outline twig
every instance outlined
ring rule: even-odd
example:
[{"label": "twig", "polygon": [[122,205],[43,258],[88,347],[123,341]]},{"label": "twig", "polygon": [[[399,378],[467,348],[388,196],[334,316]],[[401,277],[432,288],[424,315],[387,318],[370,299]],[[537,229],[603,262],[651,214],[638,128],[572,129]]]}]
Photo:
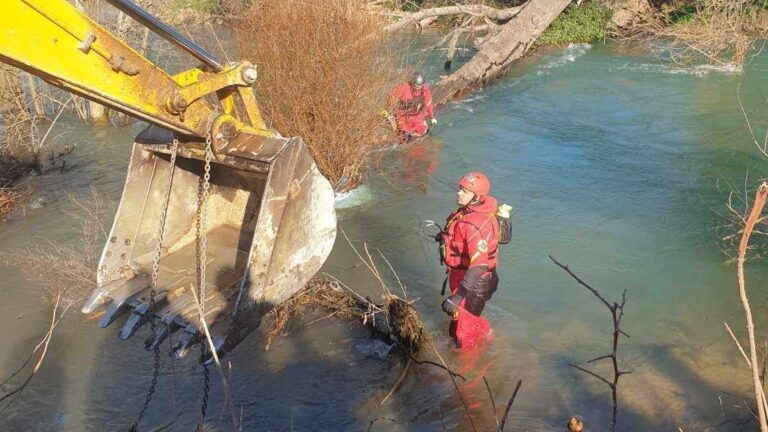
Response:
[{"label": "twig", "polygon": [[466,377],[460,374],[453,371],[446,366],[438,363],[427,360],[419,360],[412,356],[411,355],[411,360],[417,364],[427,364],[435,366],[447,371],[451,375],[459,378],[466,382]]},{"label": "twig", "polygon": [[[14,395],[18,396],[26,387],[41,367],[46,356],[48,347],[53,335],[54,330],[58,325],[64,315],[69,309],[71,304],[67,305],[61,315],[57,316],[58,308],[60,304],[61,297],[61,293],[59,293],[53,308],[51,322],[50,326],[46,334],[38,345],[34,348],[33,353],[37,351],[42,346],[43,350],[32,371],[21,385],[12,391],[0,397],[0,402],[6,400]],[[17,372],[3,382],[3,384],[7,383],[12,377],[16,375],[29,363],[29,358]]]},{"label": "twig", "polygon": [[454,373],[451,372],[446,363],[434,345],[434,344],[430,339],[430,344],[439,360],[440,360],[444,367],[448,372],[457,394],[459,397],[463,405],[465,413],[471,426],[473,431],[478,432],[477,431],[470,413],[469,408],[459,388],[454,376]]},{"label": "twig", "polygon": [[748,242],[757,220],[762,212],[768,198],[768,183],[764,182],[758,188],[755,197],[751,213],[747,219],[740,242],[737,263],[737,275],[739,287],[739,294],[745,314],[750,353],[750,361],[755,395],[761,431],[762,432],[768,431],[768,425],[766,418],[767,405],[765,396],[762,391],[762,384],[760,381],[756,352],[756,347],[754,327],[752,316],[751,308],[746,291],[746,284],[744,274],[744,265]]},{"label": "twig", "polygon": [[396,424],[401,424],[396,420],[391,418],[379,417],[380,418],[373,419],[369,424],[367,431],[370,432],[373,426],[376,422],[380,420],[384,420],[389,421]]},{"label": "twig", "polygon": [[613,380],[611,381],[602,376],[582,367],[572,363],[567,363],[571,366],[600,380],[609,386],[611,391],[612,407],[611,431],[616,432],[618,409],[618,399],[617,390],[619,378],[624,375],[631,372],[620,371],[618,365],[617,355],[619,335],[629,337],[626,333],[621,330],[620,326],[624,313],[624,307],[627,301],[626,290],[623,291],[622,296],[621,303],[614,302],[611,304],[596,290],[589,285],[572,272],[567,265],[563,265],[550,255],[549,257],[553,262],[564,270],[581,285],[588,289],[594,295],[608,308],[611,313],[613,323],[612,342],[612,350],[611,354],[600,356],[589,361],[589,363],[604,359],[611,359],[613,370]]},{"label": "twig", "polygon": [[515,399],[517,395],[522,383],[522,378],[517,383],[512,395],[506,407],[504,415],[502,419],[500,429],[499,427],[500,432],[503,432],[505,426],[507,421],[510,410]]},{"label": "twig", "polygon": [[211,336],[209,328],[204,316],[204,313],[200,299],[198,297],[195,289],[191,289],[188,291],[192,292],[197,308],[202,329],[204,330],[205,339],[208,344],[210,352],[219,372],[222,382],[225,397],[224,406],[229,406],[229,410],[232,418],[233,426],[236,430],[238,426],[234,411],[232,408],[232,402],[229,384],[225,373],[221,365],[219,357]]},{"label": "twig", "polygon": [[483,376],[483,380],[487,389],[491,403],[495,422],[496,422],[497,430],[501,430],[494,398],[491,390],[487,380],[485,376]]},{"label": "twig", "polygon": [[393,386],[387,394],[381,401],[377,406],[380,407],[389,399],[400,386],[404,380],[406,376],[412,362],[412,358],[409,358],[406,363],[400,375],[397,380]]},{"label": "twig", "polygon": [[727,322],[724,322],[724,325],[743,357],[748,367],[750,368],[752,367],[749,359],[742,346],[738,340],[730,327]]}]

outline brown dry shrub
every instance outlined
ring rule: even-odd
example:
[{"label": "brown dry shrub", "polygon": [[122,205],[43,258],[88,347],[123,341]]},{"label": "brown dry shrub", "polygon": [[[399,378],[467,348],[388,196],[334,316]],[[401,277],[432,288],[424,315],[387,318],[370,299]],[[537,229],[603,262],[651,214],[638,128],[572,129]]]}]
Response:
[{"label": "brown dry shrub", "polygon": [[698,0],[694,1],[666,3],[648,19],[638,23],[636,28],[630,30],[635,32],[635,37],[653,45],[658,45],[658,39],[672,41],[667,47],[672,60],[681,63],[703,62],[712,64],[731,65],[740,65],[744,63],[749,52],[758,40],[765,39],[768,20],[768,12],[753,0]]},{"label": "brown dry shrub", "polygon": [[31,190],[28,189],[24,190],[19,190],[12,188],[0,187],[0,220],[1,220],[16,207],[19,203],[25,199],[31,194]]},{"label": "brown dry shrub", "polygon": [[388,135],[382,132],[383,118],[380,113],[385,106],[387,96],[397,77],[398,55],[386,39],[383,30],[386,18],[368,11],[365,0],[266,0],[253,2],[230,0],[225,4],[226,18],[231,26],[244,56],[259,66],[259,76],[255,89],[268,125],[286,136],[300,136],[304,138],[320,170],[338,190],[348,190],[360,183],[367,156],[372,149],[386,142]]},{"label": "brown dry shrub", "polygon": [[66,214],[79,225],[79,231],[74,243],[68,244],[43,239],[40,245],[0,254],[4,261],[25,268],[31,278],[39,283],[48,299],[54,300],[61,294],[61,305],[81,305],[96,286],[96,274],[101,251],[105,242],[114,208],[95,191],[91,191],[90,195],[82,200],[71,195],[70,199],[76,207],[76,212]]}]

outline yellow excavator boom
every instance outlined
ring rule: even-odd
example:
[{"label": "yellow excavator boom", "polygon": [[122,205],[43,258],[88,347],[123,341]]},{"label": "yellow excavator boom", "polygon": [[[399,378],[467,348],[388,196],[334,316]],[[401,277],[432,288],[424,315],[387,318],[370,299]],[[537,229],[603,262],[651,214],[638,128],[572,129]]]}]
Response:
[{"label": "yellow excavator boom", "polygon": [[123,194],[99,264],[96,289],[82,307],[84,313],[102,312],[100,326],[106,326],[128,313],[119,336],[126,339],[152,318],[163,322],[147,340],[147,349],[155,347],[171,332],[182,332],[173,354],[184,355],[192,344],[201,340],[204,322],[209,329],[215,346],[221,353],[234,347],[259,324],[262,315],[297,291],[318,271],[332,249],[336,231],[333,189],[317,168],[301,138],[284,138],[265,126],[251,87],[257,78],[257,68],[247,61],[225,64],[128,0],[108,0],[111,4],[200,60],[202,66],[171,76],[64,0],[7,0],[0,15],[0,60],[18,67],[64,89],[151,123],[135,140]]}]

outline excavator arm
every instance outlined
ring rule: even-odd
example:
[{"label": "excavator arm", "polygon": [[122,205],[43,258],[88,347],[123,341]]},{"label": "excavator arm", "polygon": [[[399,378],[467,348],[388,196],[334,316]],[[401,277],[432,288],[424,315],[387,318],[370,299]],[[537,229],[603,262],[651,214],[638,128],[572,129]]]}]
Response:
[{"label": "excavator arm", "polygon": [[142,324],[162,320],[146,341],[147,348],[155,348],[171,332],[181,332],[174,354],[180,356],[201,339],[206,326],[217,350],[224,352],[234,347],[258,325],[263,314],[295,293],[317,272],[329,254],[335,239],[336,227],[332,187],[320,173],[301,138],[285,138],[266,128],[251,87],[257,78],[256,67],[247,61],[225,64],[128,0],[108,0],[116,7],[198,59],[202,66],[171,76],[64,0],[7,0],[0,15],[0,60],[18,67],[64,89],[151,123],[135,140],[123,194],[99,264],[96,289],[83,306],[83,313],[101,313],[100,325],[105,327],[127,315],[119,336],[124,339],[133,335]]},{"label": "excavator arm", "polygon": [[[171,76],[64,0],[13,0],[3,3],[4,10],[0,17],[0,47],[0,60],[18,67],[42,78],[54,85],[151,123],[184,135],[203,138],[208,134],[212,117],[218,110],[202,97],[226,89],[219,111],[232,117],[227,128],[239,130],[247,127],[254,133],[269,136],[250,87],[257,78],[256,67],[246,61],[232,64],[222,64],[202,49],[177,34],[172,35],[175,41],[184,40],[184,45],[204,59],[206,72],[197,68]],[[114,4],[135,14],[139,8],[125,0],[112,0]],[[158,26],[162,24],[145,12],[143,16]]]}]

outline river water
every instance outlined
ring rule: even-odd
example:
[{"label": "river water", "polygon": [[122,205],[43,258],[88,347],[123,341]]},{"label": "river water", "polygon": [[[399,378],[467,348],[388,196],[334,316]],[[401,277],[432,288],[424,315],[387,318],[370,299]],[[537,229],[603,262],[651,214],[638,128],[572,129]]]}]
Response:
[{"label": "river water", "polygon": [[[743,402],[750,399],[750,375],[722,324],[727,320],[741,337],[744,327],[737,294],[736,269],[716,240],[724,235],[722,213],[730,191],[753,190],[767,162],[751,141],[737,98],[737,87],[759,133],[766,130],[762,91],[768,91],[768,57],[761,56],[743,70],[665,65],[649,54],[618,45],[576,45],[529,57],[515,66],[503,80],[439,111],[434,136],[417,146],[381,153],[372,164],[370,183],[345,201],[339,226],[355,245],[379,249],[397,271],[447,363],[468,378],[460,387],[478,430],[491,430],[494,420],[482,376],[486,377],[498,405],[504,406],[519,378],[523,381],[506,430],[562,430],[570,415],[582,415],[591,431],[609,430],[611,397],[605,384],[568,366],[610,353],[611,314],[599,301],[549,260],[549,254],[563,262],[610,300],[619,300],[626,289],[628,300],[619,349],[620,369],[631,371],[619,383],[619,430],[745,431],[754,428]],[[378,360],[365,353],[371,347],[359,325],[326,319],[305,327],[298,323],[264,350],[264,335],[257,331],[224,359],[231,362],[232,397],[245,430],[364,430],[375,420],[372,430],[472,430],[445,371],[426,365],[413,367],[400,390],[381,408],[377,406],[403,368],[398,359]],[[123,343],[116,337],[120,322],[104,331],[72,310],[57,330],[42,368],[19,398],[0,413],[0,430],[126,430],[140,408],[151,377],[152,356],[143,349],[144,334]],[[469,170],[484,170],[493,181],[493,195],[516,208],[512,244],[501,248],[500,287],[485,312],[495,329],[495,341],[472,353],[453,353],[445,340],[446,318],[439,309],[442,273],[434,246],[419,234],[423,219],[443,220],[453,206],[457,177]],[[85,197],[92,187],[112,202],[119,200],[132,138],[143,126],[116,129],[109,126],[87,127],[70,118],[56,126],[64,139],[78,145],[63,172],[26,180],[46,205],[43,209],[30,208],[0,225],[0,249],[5,252],[50,241],[73,243],[77,236],[69,194]],[[0,376],[16,370],[48,329],[51,308],[25,268],[0,267]],[[167,430],[192,430],[197,421],[201,394],[201,369],[191,357],[174,363],[164,357],[158,389],[144,422],[146,431],[177,419]],[[341,235],[324,270],[366,295],[378,296],[378,286]],[[765,338],[768,266],[757,260],[748,264],[747,277],[761,342]],[[222,413],[223,399],[219,376],[214,372],[208,424],[222,430],[231,430],[231,416]],[[439,59],[424,66],[436,78]],[[594,370],[608,374],[607,364],[596,364]],[[17,377],[3,392],[21,383]]]}]

